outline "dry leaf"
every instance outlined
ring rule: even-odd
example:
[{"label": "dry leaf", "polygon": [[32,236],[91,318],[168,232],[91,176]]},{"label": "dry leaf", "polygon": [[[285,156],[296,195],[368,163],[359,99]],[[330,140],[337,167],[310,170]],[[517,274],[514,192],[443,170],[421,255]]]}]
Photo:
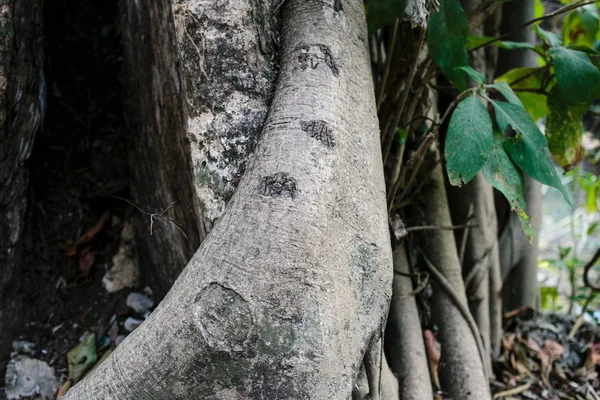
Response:
[{"label": "dry leaf", "polygon": [[101,230],[105,223],[109,218],[109,213],[107,210],[101,217],[96,224],[92,227],[77,240],[75,244],[71,245],[66,251],[68,256],[75,256],[76,252],[78,246],[87,243],[92,240],[97,233]]}]

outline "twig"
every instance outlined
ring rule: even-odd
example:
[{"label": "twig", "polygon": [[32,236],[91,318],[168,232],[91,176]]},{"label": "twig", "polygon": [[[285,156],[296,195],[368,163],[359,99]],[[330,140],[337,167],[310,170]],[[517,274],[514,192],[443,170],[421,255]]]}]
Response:
[{"label": "twig", "polygon": [[517,28],[507,33],[501,35],[488,41],[476,46],[469,50],[470,53],[480,48],[485,47],[491,44],[506,38],[519,31],[529,26],[541,21],[545,19],[552,18],[580,7],[590,4],[594,4],[596,0],[582,1],[568,5],[548,14],[542,16],[529,21],[523,24]]},{"label": "twig", "polygon": [[534,75],[539,71],[543,69],[547,69],[549,67],[547,66],[543,66],[545,67],[535,68],[533,70],[526,74],[520,77],[509,83],[508,82],[509,86],[512,86]]},{"label": "twig", "polygon": [[499,7],[501,7],[503,2],[499,1],[489,1],[486,3],[481,3],[469,16],[469,28],[471,31],[475,28],[480,25],[492,15],[496,12]]},{"label": "twig", "polygon": [[162,216],[177,202],[173,202],[160,213],[150,213],[142,209],[131,201],[127,199],[112,195],[110,197],[124,201],[134,207],[141,212],[146,215],[150,216],[150,235],[152,235],[153,223],[155,217],[165,222],[173,224],[183,235],[190,246],[193,247],[188,237],[181,227],[181,225],[175,221],[171,219]]},{"label": "twig", "polygon": [[[407,167],[413,165],[423,154],[429,147],[434,138],[434,134],[430,132],[425,138],[415,153],[411,157],[407,164]],[[391,210],[394,200],[395,196],[400,185],[404,179],[406,169],[407,168],[403,169],[401,174],[396,180],[393,185],[388,197],[388,210]],[[413,171],[413,175],[417,169],[416,167]]]},{"label": "twig", "polygon": [[586,286],[595,292],[600,292],[600,286],[597,286],[591,283],[588,276],[589,272],[594,265],[600,257],[600,248],[598,248],[596,252],[590,261],[585,265],[583,279]]},{"label": "twig", "polygon": [[513,88],[513,91],[516,93],[520,92],[535,93],[544,95],[548,95],[548,92],[541,88]]},{"label": "twig", "polygon": [[590,293],[586,299],[579,316],[576,320],[570,331],[569,330],[568,338],[573,338],[577,332],[583,324],[585,319],[585,314],[589,305],[595,298],[598,293],[594,291],[590,291]]},{"label": "twig", "polygon": [[[459,256],[459,260],[461,267],[463,266],[465,251],[466,253],[466,248],[467,238],[469,231],[469,229],[464,229],[461,243],[461,247]],[[471,220],[474,218],[474,203],[470,203],[468,212],[467,216],[467,219],[465,223],[466,224]]]},{"label": "twig", "polygon": [[407,232],[421,231],[426,230],[453,230],[469,228],[475,228],[480,226],[476,224],[469,225],[467,224],[462,224],[464,225],[448,226],[437,226],[433,225],[417,226],[405,228]]},{"label": "twig", "polygon": [[427,270],[447,294],[458,310],[462,315],[470,329],[477,346],[481,360],[485,377],[487,380],[490,375],[490,371],[488,371],[488,363],[486,362],[485,349],[480,331],[468,309],[456,293],[451,284],[447,279],[431,262],[421,250]]},{"label": "twig", "polygon": [[403,91],[399,106],[393,120],[393,123],[387,133],[386,131],[386,143],[383,156],[384,166],[393,140],[393,134],[397,126],[404,111],[408,95],[411,91],[413,81],[416,73],[419,57],[424,41],[426,31],[423,29],[420,36],[419,41],[415,49],[414,60],[410,70],[408,78]]},{"label": "twig", "polygon": [[399,24],[399,18],[396,18],[393,29],[391,42],[387,52],[386,53],[386,61],[383,78],[377,101],[377,112],[379,112],[383,97],[386,88],[390,70],[390,68],[396,41],[398,28]]},{"label": "twig", "polygon": [[529,389],[532,385],[532,383],[526,383],[526,384],[502,391],[495,394],[494,393],[493,400],[494,400],[502,398],[519,394]]},{"label": "twig", "polygon": [[409,126],[413,123],[420,120],[426,120],[430,121],[433,125],[438,125],[438,122],[437,122],[433,119],[427,116],[419,116],[412,119],[408,122],[403,125],[402,127],[405,128]]}]

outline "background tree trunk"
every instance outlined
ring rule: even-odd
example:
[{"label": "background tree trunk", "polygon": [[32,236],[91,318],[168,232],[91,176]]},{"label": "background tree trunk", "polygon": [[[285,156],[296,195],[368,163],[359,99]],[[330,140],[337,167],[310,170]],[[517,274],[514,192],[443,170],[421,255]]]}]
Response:
[{"label": "background tree trunk", "polygon": [[[159,306],[102,364],[67,394],[66,399],[186,399],[198,393],[207,398],[349,399],[363,360],[367,360],[367,373],[379,370],[376,347],[385,324],[391,293],[392,267],[380,146],[369,65],[363,2],[359,0],[320,2],[289,0],[284,4],[283,41],[279,82],[259,146],[224,214]],[[370,380],[371,395],[376,399],[377,381]]]},{"label": "background tree trunk", "polygon": [[406,251],[402,243],[394,251],[393,257],[394,261],[393,295],[391,303],[388,324],[386,328],[386,348],[391,369],[396,375],[400,384],[401,400],[417,400],[433,398],[432,386],[423,337],[411,276],[411,270],[406,255]]},{"label": "background tree trunk", "polygon": [[[179,273],[187,263],[199,246],[202,235],[199,208],[194,189],[189,142],[186,137],[185,102],[183,96],[184,89],[179,70],[179,62],[170,6],[169,2],[162,0],[147,3],[142,7],[135,1],[122,0],[120,4],[124,58],[124,64],[130,171],[131,175],[131,195],[133,203],[146,213],[136,212],[134,218],[142,264],[162,294],[166,293]],[[162,219],[150,217],[147,213],[159,215],[168,209],[163,215],[175,222],[167,222]]]},{"label": "background tree trunk", "polygon": [[41,2],[37,0],[2,0],[0,4],[0,21],[2,28],[0,35],[0,360],[10,351],[12,334],[21,326],[20,294],[22,257],[22,243],[21,239],[24,229],[27,204],[26,195],[28,180],[27,161],[31,153],[35,135],[41,124],[43,117],[45,97],[45,85],[42,74],[42,9]]},{"label": "background tree trunk", "polygon": [[[483,363],[482,357],[487,358],[485,353],[481,355],[478,349],[478,332],[473,332],[463,314],[459,311],[459,301],[467,311],[467,300],[454,235],[451,231],[435,230],[428,233],[422,248],[433,267],[437,268],[449,283],[457,298],[452,299],[446,288],[434,279],[434,288],[432,300],[432,316],[434,323],[440,327],[438,339],[441,344],[441,356],[438,371],[442,389],[449,392],[455,399],[476,400],[491,399],[488,378],[484,370],[488,366]],[[444,173],[441,165],[437,165],[431,174],[431,181],[424,207],[424,212],[427,225],[446,226],[452,225],[444,181]],[[433,162],[440,157],[435,149]]]},{"label": "background tree trunk", "polygon": [[121,0],[129,128],[130,158],[133,202],[145,212],[158,214],[169,208],[165,216],[174,221],[170,223],[155,217],[151,233],[148,214],[136,213],[137,236],[144,265],[164,295],[223,211],[245,169],[249,156],[253,152],[266,115],[274,84],[274,59],[276,48],[276,14],[271,0],[252,2],[229,2],[191,0],[170,2],[161,0],[140,8],[135,1]]},{"label": "background tree trunk", "polygon": [[[534,229],[534,241],[530,243],[521,228],[516,214],[510,211],[508,203],[501,195],[497,196],[497,207],[501,233],[500,242],[500,254],[503,283],[502,297],[504,309],[508,311],[524,305],[536,308],[538,298],[537,269],[538,242],[541,219],[541,184],[528,176],[524,176],[525,184],[525,191],[526,211],[530,218],[530,222]],[[501,31],[509,33],[534,17],[534,11],[533,0],[524,0],[503,5]],[[497,74],[500,75],[511,69],[519,67],[533,67],[537,65],[535,52],[524,49],[510,50],[499,50]],[[506,39],[516,41],[534,43],[536,34],[530,29],[523,29]]]}]

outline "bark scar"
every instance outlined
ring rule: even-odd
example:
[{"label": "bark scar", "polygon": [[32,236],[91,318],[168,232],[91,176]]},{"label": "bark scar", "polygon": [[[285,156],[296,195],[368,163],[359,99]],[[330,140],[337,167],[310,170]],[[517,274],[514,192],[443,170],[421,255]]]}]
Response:
[{"label": "bark scar", "polygon": [[321,62],[325,63],[330,69],[334,76],[339,76],[339,66],[334,58],[330,49],[327,45],[319,44],[305,44],[307,45],[302,45],[297,48],[300,52],[298,59],[302,70],[306,70],[308,68],[316,69]]},{"label": "bark scar", "polygon": [[302,130],[307,133],[313,138],[317,140],[323,144],[327,147],[331,148],[335,146],[335,142],[332,134],[332,130],[326,122],[322,120],[312,120],[308,121],[301,121],[300,124]]},{"label": "bark scar", "polygon": [[298,192],[296,179],[285,173],[280,172],[273,175],[266,176],[261,179],[259,188],[259,192],[261,195],[273,197],[288,197],[295,199]]}]

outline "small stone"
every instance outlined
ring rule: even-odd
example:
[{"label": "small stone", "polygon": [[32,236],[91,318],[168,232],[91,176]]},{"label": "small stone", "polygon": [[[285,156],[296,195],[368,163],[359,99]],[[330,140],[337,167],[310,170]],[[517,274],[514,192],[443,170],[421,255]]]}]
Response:
[{"label": "small stone", "polygon": [[143,321],[142,320],[138,320],[131,317],[128,317],[124,323],[124,328],[127,332],[131,332],[141,325]]},{"label": "small stone", "polygon": [[31,342],[29,342],[25,340],[17,340],[12,342],[13,351],[20,354],[27,355],[32,355],[35,349],[35,344]]},{"label": "small stone", "polygon": [[54,394],[58,388],[59,384],[58,380],[54,374],[54,370],[45,362],[24,356],[18,355],[12,358],[8,364],[5,379],[5,392],[7,399],[14,400],[33,397],[45,399],[54,399]]},{"label": "small stone", "polygon": [[126,303],[128,307],[132,309],[136,312],[140,314],[144,314],[150,310],[154,305],[153,300],[146,296],[140,293],[132,292],[127,298]]}]

